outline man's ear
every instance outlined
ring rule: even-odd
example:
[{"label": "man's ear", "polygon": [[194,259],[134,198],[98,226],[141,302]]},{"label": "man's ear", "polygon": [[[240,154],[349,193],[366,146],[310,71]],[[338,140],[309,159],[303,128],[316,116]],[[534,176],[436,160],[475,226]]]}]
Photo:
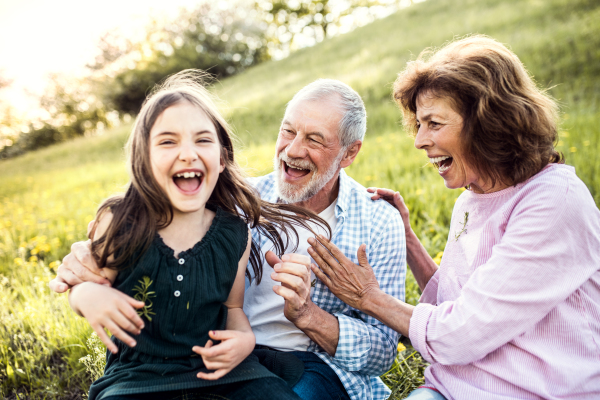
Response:
[{"label": "man's ear", "polygon": [[362,146],[362,141],[358,140],[357,140],[349,146],[346,150],[344,156],[341,161],[340,165],[343,169],[351,165],[355,159],[359,152]]}]

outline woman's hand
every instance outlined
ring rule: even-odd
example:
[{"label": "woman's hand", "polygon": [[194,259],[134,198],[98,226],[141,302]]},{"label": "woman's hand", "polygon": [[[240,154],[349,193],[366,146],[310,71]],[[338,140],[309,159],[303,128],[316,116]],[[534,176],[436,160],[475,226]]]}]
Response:
[{"label": "woman's hand", "polygon": [[205,347],[195,346],[191,349],[201,356],[207,369],[215,371],[210,373],[199,372],[197,375],[198,378],[209,380],[215,380],[224,376],[243,361],[252,351],[255,345],[255,335],[251,332],[232,330],[225,330],[221,331],[210,331],[208,336],[212,339],[221,341],[219,345],[214,345],[212,340],[208,340]]},{"label": "woman's hand", "polygon": [[359,262],[359,266],[353,263],[332,243],[322,235],[318,235],[318,241],[313,238],[309,238],[308,240],[312,247],[308,247],[308,251],[319,267],[311,264],[311,267],[316,276],[340,299],[352,307],[361,310],[365,299],[369,295],[379,290],[379,286],[374,273],[368,262],[366,254],[366,245],[361,245],[358,250],[357,255]]},{"label": "woman's hand", "polygon": [[375,194],[370,198],[373,200],[383,199],[396,208],[399,212],[403,221],[406,233],[411,232],[411,228],[409,216],[409,212],[408,208],[404,202],[403,197],[399,193],[394,191],[390,189],[370,187],[367,191]]},{"label": "woman's hand", "polygon": [[90,282],[86,282],[75,286],[70,292],[69,299],[72,308],[86,319],[102,341],[114,355],[118,352],[117,347],[109,338],[104,329],[108,329],[113,335],[131,347],[136,346],[136,341],[124,331],[139,335],[144,327],[144,322],[134,309],[144,307],[145,303],[134,299],[115,289]]}]

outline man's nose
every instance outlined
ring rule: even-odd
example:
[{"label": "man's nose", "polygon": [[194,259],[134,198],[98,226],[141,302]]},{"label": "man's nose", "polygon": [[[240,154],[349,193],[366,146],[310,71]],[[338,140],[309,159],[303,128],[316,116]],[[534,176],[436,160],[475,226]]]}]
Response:
[{"label": "man's nose", "polygon": [[286,155],[290,158],[304,158],[306,155],[306,151],[302,143],[301,137],[300,139],[298,134],[296,136],[292,141],[286,148],[285,151],[286,151]]}]

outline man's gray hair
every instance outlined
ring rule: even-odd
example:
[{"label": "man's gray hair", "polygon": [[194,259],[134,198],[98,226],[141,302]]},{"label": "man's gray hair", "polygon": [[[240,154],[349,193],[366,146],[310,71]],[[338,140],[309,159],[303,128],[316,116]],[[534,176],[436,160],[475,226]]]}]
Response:
[{"label": "man's gray hair", "polygon": [[338,134],[342,148],[348,148],[351,144],[357,140],[363,140],[366,132],[367,124],[366,125],[367,118],[365,106],[360,95],[349,86],[341,81],[330,79],[319,79],[304,87],[296,93],[287,105],[286,110],[286,114],[291,105],[307,100],[310,101],[320,100],[337,95],[339,106],[343,114],[338,129]]}]

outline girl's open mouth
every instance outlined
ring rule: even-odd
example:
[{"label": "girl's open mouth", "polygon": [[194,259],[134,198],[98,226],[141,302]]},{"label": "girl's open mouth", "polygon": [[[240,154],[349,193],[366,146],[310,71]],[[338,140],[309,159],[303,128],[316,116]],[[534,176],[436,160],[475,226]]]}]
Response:
[{"label": "girl's open mouth", "polygon": [[453,158],[448,156],[442,156],[440,157],[430,158],[430,162],[437,168],[439,173],[441,174],[448,170],[452,164],[453,160]]},{"label": "girl's open mouth", "polygon": [[186,192],[193,192],[197,190],[200,186],[202,182],[203,178],[203,174],[200,172],[184,172],[173,175],[173,179],[174,183],[181,191]]}]

